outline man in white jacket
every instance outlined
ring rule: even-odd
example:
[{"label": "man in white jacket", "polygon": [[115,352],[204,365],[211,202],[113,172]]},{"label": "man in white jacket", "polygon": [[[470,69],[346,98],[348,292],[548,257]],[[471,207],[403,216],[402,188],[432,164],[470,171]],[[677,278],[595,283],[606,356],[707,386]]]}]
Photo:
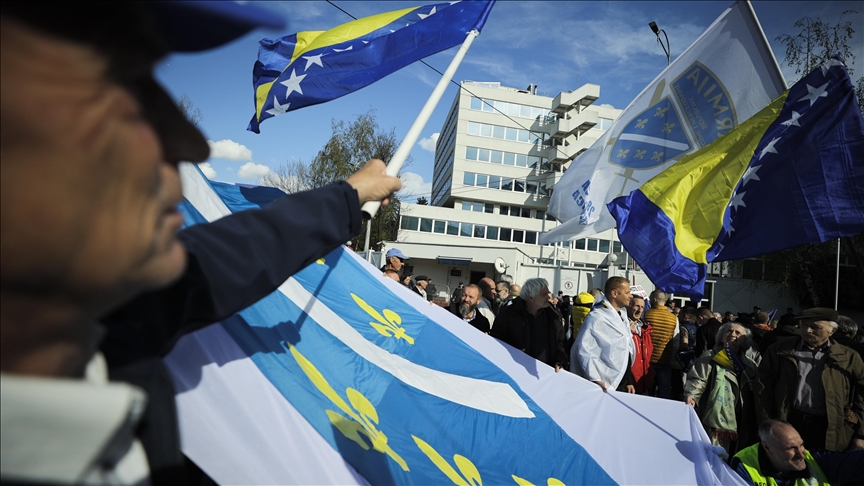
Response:
[{"label": "man in white jacket", "polygon": [[571,371],[597,384],[605,391],[610,389],[635,393],[630,367],[635,352],[626,311],[631,299],[629,281],[621,277],[612,277],[606,281],[604,292],[586,318],[577,336],[571,351]]}]

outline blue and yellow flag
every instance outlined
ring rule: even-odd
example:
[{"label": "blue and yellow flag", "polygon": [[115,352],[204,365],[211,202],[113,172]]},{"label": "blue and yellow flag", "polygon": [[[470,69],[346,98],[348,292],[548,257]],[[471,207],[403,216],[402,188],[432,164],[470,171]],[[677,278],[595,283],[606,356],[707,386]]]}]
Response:
[{"label": "blue and yellow flag", "polygon": [[481,30],[493,5],[494,1],[464,1],[423,6],[399,10],[359,19],[325,31],[301,32],[274,40],[264,39],[259,42],[259,54],[253,70],[255,113],[247,129],[259,134],[260,123],[269,118],[304,107],[329,101],[365,87],[418,60],[462,43],[471,30]]},{"label": "blue and yellow flag", "polygon": [[708,263],[745,258],[864,232],[864,120],[845,67],[839,60],[831,59],[816,69],[739,127],[667,169],[627,196],[612,200],[607,206],[615,219],[622,244],[641,266],[655,285],[669,292],[686,293],[698,301],[703,295]]}]

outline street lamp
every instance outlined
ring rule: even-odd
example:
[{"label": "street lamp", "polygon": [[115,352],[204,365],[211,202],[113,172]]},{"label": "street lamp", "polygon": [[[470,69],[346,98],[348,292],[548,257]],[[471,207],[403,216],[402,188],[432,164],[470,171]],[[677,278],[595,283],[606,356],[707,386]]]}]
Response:
[{"label": "street lamp", "polygon": [[[668,36],[664,29],[659,29],[656,22],[649,22],[649,26],[657,38],[657,42],[661,45],[667,57],[667,67],[671,62],[671,58],[670,54],[671,50],[669,47],[669,41]],[[666,39],[666,44],[664,45],[660,37],[661,31]]]}]

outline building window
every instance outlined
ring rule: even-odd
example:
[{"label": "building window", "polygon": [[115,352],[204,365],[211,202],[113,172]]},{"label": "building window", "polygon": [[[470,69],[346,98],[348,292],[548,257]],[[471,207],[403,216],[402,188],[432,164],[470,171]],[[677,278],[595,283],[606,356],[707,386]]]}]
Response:
[{"label": "building window", "polygon": [[406,216],[402,216],[400,229],[416,231],[418,228],[419,218],[415,217]]},{"label": "building window", "polygon": [[492,214],[494,211],[494,204],[490,203],[485,203],[484,212],[487,213]]},{"label": "building window", "polygon": [[622,245],[619,241],[615,241],[614,243],[613,241],[613,252],[618,253],[622,252]]},{"label": "building window", "polygon": [[502,241],[511,241],[511,230],[508,228],[500,228],[499,236],[499,240]]},{"label": "building window", "polygon": [[528,244],[536,244],[537,242],[537,232],[531,231],[526,231],[525,234],[525,243]]},{"label": "building window", "polygon": [[473,225],[470,223],[461,223],[461,229],[460,236],[467,237],[471,237],[473,233]]},{"label": "building window", "polygon": [[509,206],[507,206],[501,205],[499,209],[499,213],[502,215],[509,215]]},{"label": "building window", "polygon": [[474,228],[474,232],[473,236],[476,238],[484,238],[485,236],[485,226],[481,225],[475,225]]},{"label": "building window", "polygon": [[459,231],[459,223],[457,222],[447,222],[447,234],[450,235],[458,235]]},{"label": "building window", "polygon": [[537,194],[538,189],[538,185],[536,182],[532,182],[528,181],[527,183],[526,181],[526,192],[530,194]]},{"label": "building window", "polygon": [[512,230],[512,240],[513,242],[522,243],[524,239],[524,232],[525,231],[513,229],[515,230]]},{"label": "building window", "polygon": [[476,176],[476,180],[475,185],[479,187],[486,187],[487,185],[488,179],[488,175],[478,174]]},{"label": "building window", "polygon": [[501,177],[499,176],[489,176],[489,188],[494,189],[500,189]]},{"label": "building window", "polygon": [[574,248],[580,250],[585,250],[586,248],[586,240],[584,239],[574,240]]},{"label": "building window", "polygon": [[443,234],[445,233],[445,229],[446,223],[445,221],[439,221],[435,220],[433,229],[434,233]]},{"label": "building window", "polygon": [[475,177],[475,173],[465,172],[463,176],[463,184],[468,186],[472,186],[474,185]]},{"label": "building window", "polygon": [[490,226],[488,227],[487,228],[486,235],[486,239],[495,240],[499,239],[498,238],[499,232],[499,228]]},{"label": "building window", "polygon": [[525,181],[523,180],[515,180],[514,183],[514,191],[519,192],[525,192]]},{"label": "building window", "polygon": [[536,210],[535,214],[535,218],[538,219],[543,220],[545,217],[545,211],[543,210]]},{"label": "building window", "polygon": [[525,207],[521,208],[521,217],[526,218],[530,218],[531,216],[531,212],[530,208],[523,208]]},{"label": "building window", "polygon": [[608,240],[599,240],[599,252],[604,253],[608,253],[610,248],[610,241]]},{"label": "building window", "polygon": [[588,239],[587,242],[587,250],[590,251],[597,251],[598,244],[598,240],[594,239]]},{"label": "building window", "polygon": [[476,212],[483,212],[483,210],[484,206],[482,202],[474,202],[473,205],[473,211]]},{"label": "building window", "polygon": [[467,160],[477,160],[478,158],[478,149],[474,147],[466,147],[466,156],[465,156]]},{"label": "building window", "polygon": [[462,201],[462,205],[461,206],[463,211],[470,211],[472,207],[472,203],[469,201]]},{"label": "building window", "polygon": [[502,184],[501,186],[502,190],[508,191],[512,191],[513,189],[513,180],[509,178],[502,178]]},{"label": "building window", "polygon": [[421,218],[420,223],[420,231],[429,233],[432,232],[433,219]]}]

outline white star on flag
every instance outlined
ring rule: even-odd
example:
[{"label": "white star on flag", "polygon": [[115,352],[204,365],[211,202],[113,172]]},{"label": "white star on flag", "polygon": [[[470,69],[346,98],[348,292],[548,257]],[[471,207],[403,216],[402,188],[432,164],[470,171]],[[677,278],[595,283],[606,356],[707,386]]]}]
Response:
[{"label": "white star on flag", "polygon": [[828,70],[832,67],[837,66],[843,66],[842,62],[832,58],[827,60],[819,66],[822,72],[823,76],[827,75]]},{"label": "white star on flag", "polygon": [[311,65],[315,64],[323,68],[323,65],[321,59],[322,56],[326,55],[326,53],[322,53],[314,56],[302,56],[307,61],[304,70],[308,70]]},{"label": "white star on flag", "polygon": [[279,103],[275,95],[273,101],[273,107],[265,112],[274,116],[280,115],[286,113],[291,103],[286,103],[283,105]]},{"label": "white star on flag", "polygon": [[731,226],[731,223],[728,228],[727,234],[730,235],[735,231],[734,227]]},{"label": "white star on flag", "polygon": [[766,145],[760,153],[759,158],[760,161],[765,154],[769,153],[773,153],[777,154],[778,153],[774,146],[781,138],[773,138],[770,143]]},{"label": "white star on flag", "polygon": [[286,80],[279,83],[283,85],[287,88],[286,96],[286,100],[291,93],[296,91],[302,95],[303,93],[300,87],[300,82],[307,76],[305,75],[296,76],[296,70],[292,69],[291,76]]},{"label": "white star on flag", "polygon": [[[353,45],[350,46],[344,49],[340,49],[334,48],[333,50],[336,52],[342,52],[349,51],[353,49]],[[367,43],[369,42],[363,41]]]},{"label": "white star on flag", "polygon": [[422,14],[418,13],[417,15],[419,16],[421,20],[426,18],[436,13],[436,8],[434,5],[432,9],[428,14]]},{"label": "white star on flag", "polygon": [[755,174],[761,166],[754,166],[748,167],[743,176],[742,183],[742,187],[747,184],[750,180],[754,180],[758,181],[762,180]]},{"label": "white star on flag", "polygon": [[786,126],[789,127],[794,125],[800,127],[800,125],[797,120],[801,117],[801,115],[795,111],[792,111],[791,115],[791,119],[781,123],[781,124]]},{"label": "white star on flag", "polygon": [[818,88],[814,88],[808,84],[806,86],[808,91],[808,95],[798,100],[799,102],[807,100],[810,102],[810,106],[812,106],[818,97],[827,97],[827,92],[825,89],[829,83],[827,82]]},{"label": "white star on flag", "polygon": [[739,206],[746,207],[746,205],[743,200],[743,197],[746,192],[741,192],[743,193],[738,193],[734,195],[733,199],[730,203],[730,205],[733,209],[737,209]]}]

